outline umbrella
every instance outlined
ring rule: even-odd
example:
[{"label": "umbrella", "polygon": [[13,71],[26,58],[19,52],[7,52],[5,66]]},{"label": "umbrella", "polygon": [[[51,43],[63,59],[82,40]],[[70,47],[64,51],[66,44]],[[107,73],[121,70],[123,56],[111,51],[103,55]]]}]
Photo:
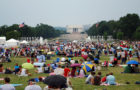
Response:
[{"label": "umbrella", "polygon": [[94,65],[90,62],[84,62],[82,65],[82,69],[86,72],[92,71],[91,70],[93,66]]},{"label": "umbrella", "polygon": [[44,83],[53,88],[66,88],[66,84],[67,80],[64,76],[58,75],[53,75],[46,77],[44,81]]},{"label": "umbrella", "polygon": [[81,65],[82,64],[74,63],[76,64],[71,64],[71,67],[80,67]]},{"label": "umbrella", "polygon": [[126,63],[128,64],[140,64],[138,62],[134,60],[131,60]]},{"label": "umbrella", "polygon": [[30,63],[23,63],[22,66],[24,69],[33,69],[35,67]]}]

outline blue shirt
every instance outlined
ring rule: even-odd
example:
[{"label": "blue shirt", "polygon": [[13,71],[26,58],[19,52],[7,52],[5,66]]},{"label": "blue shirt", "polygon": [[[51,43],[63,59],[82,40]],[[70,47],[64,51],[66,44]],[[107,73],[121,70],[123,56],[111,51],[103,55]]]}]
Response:
[{"label": "blue shirt", "polygon": [[115,77],[113,75],[109,75],[108,77],[107,75],[106,83],[111,85],[115,85],[116,83],[115,81]]},{"label": "blue shirt", "polygon": [[14,66],[15,70],[20,68],[18,67],[20,66],[15,66],[15,68]]}]

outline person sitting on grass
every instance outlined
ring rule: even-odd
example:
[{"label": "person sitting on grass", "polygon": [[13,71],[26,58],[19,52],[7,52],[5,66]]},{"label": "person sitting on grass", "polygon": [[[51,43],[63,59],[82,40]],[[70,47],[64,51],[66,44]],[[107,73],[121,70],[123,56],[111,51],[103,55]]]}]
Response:
[{"label": "person sitting on grass", "polygon": [[20,70],[16,73],[19,75],[20,74],[22,70],[22,66],[20,64],[19,69]]},{"label": "person sitting on grass", "polygon": [[17,62],[14,67],[14,71],[12,72],[15,72],[16,75],[19,71],[19,69],[20,71],[19,66]]},{"label": "person sitting on grass", "polygon": [[50,73],[50,65],[48,64],[44,64],[44,73]]},{"label": "person sitting on grass", "polygon": [[111,73],[107,76],[106,80],[106,84],[112,85],[116,85],[115,78],[113,75],[113,73]]},{"label": "person sitting on grass", "polygon": [[40,65],[39,67],[38,65],[37,70],[34,71],[37,73],[43,73],[43,69]]},{"label": "person sitting on grass", "polygon": [[1,86],[0,90],[15,90],[15,87],[8,83],[10,83],[10,78],[9,77],[5,77],[4,80],[5,84]]},{"label": "person sitting on grass", "polygon": [[91,70],[91,74],[87,76],[89,77],[86,78],[86,84],[91,84],[92,86],[93,83],[95,72],[92,72]]},{"label": "person sitting on grass", "polygon": [[63,75],[64,74],[64,70],[61,66],[60,64],[58,67],[58,68],[55,69],[54,72],[56,75]]},{"label": "person sitting on grass", "polygon": [[77,76],[78,77],[80,78],[85,77],[85,72],[80,66],[79,69],[77,72],[78,73]]},{"label": "person sitting on grass", "polygon": [[132,71],[132,69],[131,64],[129,64],[125,67],[124,72],[125,73],[131,73]]},{"label": "person sitting on grass", "polygon": [[25,90],[42,90],[42,88],[38,85],[36,85],[36,83],[34,79],[30,79],[28,82],[28,86],[25,87]]},{"label": "person sitting on grass", "polygon": [[19,71],[19,76],[28,76],[28,70],[27,70],[23,68],[22,67],[20,73]]},{"label": "person sitting on grass", "polygon": [[105,74],[107,75],[101,79],[101,82],[104,83],[106,82],[106,79],[109,74]]},{"label": "person sitting on grass", "polygon": [[4,73],[5,72],[3,66],[3,64],[0,64],[0,73]]},{"label": "person sitting on grass", "polygon": [[57,75],[54,73],[54,71],[51,67],[50,71],[49,76],[53,75]]},{"label": "person sitting on grass", "polygon": [[140,68],[139,70],[138,64],[135,64],[133,69],[134,71],[134,73],[140,73]]},{"label": "person sitting on grass", "polygon": [[100,72],[98,72],[98,75],[101,79],[102,77],[102,73]]},{"label": "person sitting on grass", "polygon": [[5,74],[12,74],[13,72],[10,67],[7,67],[5,70]]},{"label": "person sitting on grass", "polygon": [[93,81],[93,85],[100,85],[101,83],[101,78],[98,74],[97,76],[95,76]]}]

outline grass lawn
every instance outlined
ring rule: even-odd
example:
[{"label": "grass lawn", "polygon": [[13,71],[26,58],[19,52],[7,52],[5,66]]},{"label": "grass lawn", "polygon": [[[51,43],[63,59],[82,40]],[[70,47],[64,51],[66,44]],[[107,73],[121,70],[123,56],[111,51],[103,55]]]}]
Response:
[{"label": "grass lawn", "polygon": [[[85,84],[85,79],[87,78],[70,78],[74,90],[101,90],[105,89],[110,90],[140,90],[140,85],[136,85],[135,83],[136,81],[140,81],[140,74],[121,74],[121,73],[123,70],[123,68],[117,67],[109,67],[108,70],[101,70],[102,74],[102,76],[105,76],[107,72],[108,73],[113,72],[115,77],[116,77],[116,80],[118,83],[125,84],[125,82],[129,82],[131,83],[127,85],[113,86],[99,86],[89,85]],[[30,71],[32,74],[32,76],[24,77],[20,77],[13,74],[8,75],[4,74],[0,74],[0,78],[6,77],[6,76],[11,78],[11,83],[19,84],[23,84],[22,86],[16,87],[16,90],[24,90],[25,86],[27,86],[27,81],[31,78],[33,78],[41,76],[48,76],[48,74],[37,74],[33,71],[35,70],[30,70]],[[7,67],[11,67],[13,70],[15,63],[18,63],[20,65],[25,62],[26,62],[26,58],[20,57],[13,58],[15,57],[11,58],[12,60],[12,62],[10,63],[3,63],[5,68]],[[102,55],[104,56],[101,56],[101,61],[108,60],[110,59],[108,58],[110,57]],[[53,57],[51,58],[52,60],[47,60],[46,64],[47,63],[51,63],[53,59],[54,60],[56,60],[56,57]],[[46,85],[42,83],[36,83],[39,85],[40,85],[43,89]],[[74,59],[78,59],[77,60],[81,59],[81,57],[74,57]],[[0,80],[0,84],[2,84],[5,82],[1,81]],[[96,72],[98,72],[97,70]]]}]

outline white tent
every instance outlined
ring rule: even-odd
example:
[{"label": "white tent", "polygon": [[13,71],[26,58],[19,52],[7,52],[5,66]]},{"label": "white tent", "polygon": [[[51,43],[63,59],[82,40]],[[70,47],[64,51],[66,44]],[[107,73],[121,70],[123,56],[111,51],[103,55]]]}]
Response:
[{"label": "white tent", "polygon": [[9,39],[11,40],[7,40],[6,43],[8,47],[15,47],[19,45],[19,41],[14,39]]},{"label": "white tent", "polygon": [[30,43],[25,40],[23,40],[23,41],[19,43],[23,44],[27,44]]},{"label": "white tent", "polygon": [[5,44],[6,40],[6,37],[0,37],[0,44]]}]

